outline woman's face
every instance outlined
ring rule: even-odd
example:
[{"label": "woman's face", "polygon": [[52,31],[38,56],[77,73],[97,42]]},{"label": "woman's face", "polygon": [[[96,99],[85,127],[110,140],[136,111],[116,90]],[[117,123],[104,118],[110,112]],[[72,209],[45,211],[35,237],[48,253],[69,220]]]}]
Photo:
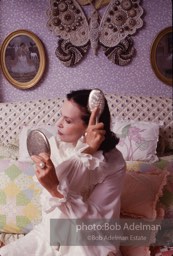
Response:
[{"label": "woman's face", "polygon": [[62,141],[66,142],[73,143],[75,144],[80,137],[84,134],[87,127],[83,120],[81,119],[82,113],[81,109],[78,106],[74,101],[70,100],[66,100],[63,105],[62,108],[61,112],[61,116],[57,123],[58,131],[58,135]]}]

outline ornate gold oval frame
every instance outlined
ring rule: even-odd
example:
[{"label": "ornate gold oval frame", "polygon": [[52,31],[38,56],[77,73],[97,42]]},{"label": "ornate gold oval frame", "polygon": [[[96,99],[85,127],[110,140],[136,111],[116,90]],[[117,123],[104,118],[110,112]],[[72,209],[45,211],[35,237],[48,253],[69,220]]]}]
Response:
[{"label": "ornate gold oval frame", "polygon": [[[163,29],[155,38],[151,48],[150,58],[151,62],[152,68],[157,77],[164,83],[168,85],[172,85],[173,81],[172,76],[171,74],[171,77],[168,77],[162,73],[160,69],[159,69],[157,60],[159,52],[159,48],[158,47],[160,42],[164,39],[166,40],[168,36],[169,33],[171,39],[172,37],[171,33],[173,32],[173,31],[172,27],[168,27],[164,29]],[[165,42],[168,44],[167,47],[170,47],[170,57],[172,58],[172,43],[170,38],[170,41],[171,42]],[[166,55],[163,55],[162,60],[162,62],[165,61]],[[168,72],[171,72],[172,74],[172,69]],[[166,69],[166,67],[164,68]],[[166,70],[165,71],[166,74]]]},{"label": "ornate gold oval frame", "polygon": [[[11,84],[20,89],[27,89],[32,87],[38,83],[38,82],[41,78],[45,69],[45,51],[43,45],[41,41],[35,34],[30,31],[26,30],[17,30],[8,35],[3,42],[1,46],[0,59],[2,72],[6,78]],[[12,72],[11,69],[10,63],[14,63],[15,55],[16,53],[14,47],[20,47],[23,42],[26,46],[26,42],[31,45],[31,46],[28,50],[28,54],[30,57],[30,61],[32,55],[32,65],[35,66],[35,70],[32,72],[28,72],[28,70],[24,73],[19,72],[17,73]],[[33,49],[35,50],[30,50],[30,48]],[[20,41],[20,46],[19,44]]]}]

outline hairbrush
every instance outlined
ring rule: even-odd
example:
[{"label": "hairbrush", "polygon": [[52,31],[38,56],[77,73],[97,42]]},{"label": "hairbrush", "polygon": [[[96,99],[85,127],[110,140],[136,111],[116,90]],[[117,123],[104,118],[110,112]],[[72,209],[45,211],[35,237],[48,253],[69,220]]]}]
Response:
[{"label": "hairbrush", "polygon": [[91,113],[95,108],[99,107],[97,108],[99,109],[96,117],[96,123],[98,123],[100,115],[102,114],[105,104],[105,97],[103,92],[99,89],[94,89],[90,92],[88,100],[88,108]]},{"label": "hairbrush", "polygon": [[49,142],[47,138],[44,133],[39,130],[33,130],[28,134],[27,139],[27,149],[30,156],[35,155],[39,155],[41,153],[48,153],[50,156],[50,147]]}]

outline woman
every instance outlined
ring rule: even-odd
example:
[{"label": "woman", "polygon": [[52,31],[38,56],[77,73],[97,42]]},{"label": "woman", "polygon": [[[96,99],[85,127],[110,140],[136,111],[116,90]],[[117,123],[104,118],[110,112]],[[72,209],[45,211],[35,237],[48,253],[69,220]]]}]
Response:
[{"label": "woman", "polygon": [[25,73],[29,73],[36,72],[36,68],[33,61],[30,57],[29,54],[29,50],[26,44],[25,43],[21,43],[20,46],[16,52],[15,62],[14,65],[11,66],[11,71],[14,73],[18,73],[22,75]]},{"label": "woman", "polygon": [[[105,219],[109,220],[119,218],[120,208],[120,197],[125,171],[125,162],[121,154],[115,147],[118,142],[117,138],[110,130],[110,114],[106,98],[104,109],[99,119],[99,123],[95,124],[98,109],[95,109],[91,114],[88,110],[88,98],[91,90],[78,90],[67,94],[67,98],[62,107],[61,116],[57,124],[58,132],[57,130],[58,138],[51,137],[49,141],[51,148],[51,157],[47,154],[43,153],[38,156],[31,156],[36,165],[36,177],[43,187],[41,199],[43,210],[43,215],[42,222],[23,238],[0,249],[0,256],[13,255],[20,256],[22,250],[22,256],[79,256],[107,256],[110,252],[120,256],[118,246],[110,243],[97,245],[86,239],[84,244],[77,243],[72,245],[71,240],[78,237],[78,232],[74,232],[70,235],[71,230],[69,226],[63,230],[63,220],[74,219],[80,220]],[[50,219],[62,219],[61,223],[56,222],[50,227]],[[52,243],[50,236],[57,239]]]}]

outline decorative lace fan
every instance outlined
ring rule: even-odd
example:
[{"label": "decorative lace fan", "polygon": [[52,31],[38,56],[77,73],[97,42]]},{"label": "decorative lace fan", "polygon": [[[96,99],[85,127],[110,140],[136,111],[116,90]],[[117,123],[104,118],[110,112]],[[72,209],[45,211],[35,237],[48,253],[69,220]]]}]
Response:
[{"label": "decorative lace fan", "polygon": [[96,55],[99,44],[102,46],[106,56],[114,63],[121,66],[126,65],[130,62],[135,52],[131,35],[135,34],[137,29],[141,28],[143,24],[141,17],[143,13],[143,9],[139,4],[139,0],[111,0],[106,9],[101,20],[98,12],[92,3],[91,4],[93,10],[89,22],[82,8],[76,0],[50,0],[50,8],[48,12],[49,19],[47,24],[50,30],[54,32],[55,35],[59,37],[58,46],[56,50],[56,55],[65,66],[73,66],[83,59],[91,44],[93,51]]}]

